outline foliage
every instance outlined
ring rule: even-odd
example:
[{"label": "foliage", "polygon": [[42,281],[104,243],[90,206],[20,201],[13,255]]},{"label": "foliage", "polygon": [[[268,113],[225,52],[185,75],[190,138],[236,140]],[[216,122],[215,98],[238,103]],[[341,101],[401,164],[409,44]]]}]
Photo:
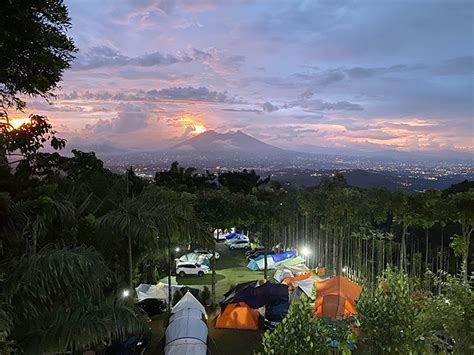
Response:
[{"label": "foliage", "polygon": [[267,184],[270,180],[269,175],[266,179],[261,179],[259,175],[252,169],[250,172],[246,169],[241,170],[243,171],[232,171],[226,172],[219,174],[218,179],[219,184],[229,189],[230,192],[237,193],[250,194],[252,190],[262,185]]},{"label": "foliage", "polygon": [[341,350],[345,353],[350,353],[348,346],[348,342],[355,343],[355,337],[348,322],[343,320],[338,321],[327,318],[313,318],[314,310],[308,299],[303,299],[301,303],[295,303],[290,306],[288,313],[280,324],[278,324],[274,330],[267,330],[262,336],[263,350],[263,354],[317,354],[321,353],[325,354],[335,347]]},{"label": "foliage", "polygon": [[211,297],[211,293],[208,287],[206,286],[205,285],[201,293],[201,301],[203,305],[208,305]]},{"label": "foliage", "polygon": [[146,328],[143,316],[135,306],[113,300],[114,296],[108,297],[104,294],[104,287],[110,287],[113,277],[100,256],[94,249],[85,247],[67,248],[57,248],[50,246],[39,250],[36,254],[26,255],[20,259],[11,261],[5,287],[10,314],[14,315],[9,337],[15,340],[18,347],[27,353],[52,351],[81,350],[96,346],[105,340],[122,339],[129,334],[146,332]]},{"label": "foliage", "polygon": [[183,292],[182,294],[181,290],[176,290],[173,296],[172,301],[172,305],[175,306],[183,297]]},{"label": "foliage", "polygon": [[442,349],[443,346],[435,335],[436,332],[444,332],[455,340],[455,353],[471,353],[473,349],[472,339],[474,339],[474,292],[469,283],[462,278],[448,275],[446,280],[442,285],[442,293],[438,295],[426,298],[418,318],[417,319],[417,326],[425,342],[426,351],[432,351],[432,345],[438,343]]},{"label": "foliage", "polygon": [[196,169],[191,167],[185,168],[179,166],[178,162],[174,161],[171,165],[170,169],[166,171],[160,171],[155,174],[155,185],[161,186],[178,191],[194,192],[209,188],[215,188],[215,176],[207,171],[205,174],[197,174]]},{"label": "foliage", "polygon": [[24,102],[16,95],[48,96],[61,79],[63,71],[68,68],[76,49],[72,39],[66,35],[71,25],[66,5],[60,0],[22,0],[20,1],[3,1],[1,6],[0,29],[0,74],[0,100],[4,109],[9,107],[24,108]]},{"label": "foliage", "polygon": [[417,309],[412,298],[409,280],[406,274],[396,272],[388,268],[379,278],[377,287],[373,290],[368,289],[364,289],[360,298],[357,304],[358,314],[358,319],[360,322],[361,340],[371,346],[373,353],[396,353],[405,354],[415,350],[415,342],[418,336],[415,325],[417,314]]}]

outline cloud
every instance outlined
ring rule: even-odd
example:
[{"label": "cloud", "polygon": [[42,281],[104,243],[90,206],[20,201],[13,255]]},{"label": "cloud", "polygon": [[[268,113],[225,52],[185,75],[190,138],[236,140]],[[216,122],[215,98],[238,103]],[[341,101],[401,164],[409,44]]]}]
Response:
[{"label": "cloud", "polygon": [[90,124],[86,125],[86,130],[96,133],[128,133],[142,129],[147,127],[147,113],[137,106],[129,104],[124,104],[118,107],[119,111],[116,118],[108,119],[99,119],[95,124],[91,125]]},{"label": "cloud", "polygon": [[145,101],[168,100],[177,100],[203,102],[230,103],[238,103],[241,101],[235,96],[229,96],[228,92],[213,91],[206,87],[170,87],[158,90],[154,89],[146,91],[138,91],[134,93],[123,92],[113,93],[108,91],[96,92],[85,91],[81,93],[76,91],[62,95],[61,98],[64,100],[93,100],[116,101]]},{"label": "cloud", "polygon": [[72,70],[87,70],[105,67],[132,66],[144,67],[161,66],[167,66],[179,63],[187,63],[199,60],[208,60],[212,58],[211,54],[193,48],[189,53],[185,52],[176,55],[172,54],[164,54],[158,51],[133,57],[126,56],[122,54],[117,50],[107,46],[96,46],[88,49],[88,52],[80,52],[72,66]]},{"label": "cloud", "polygon": [[267,101],[263,104],[262,105],[263,110],[266,112],[273,112],[279,110],[279,107]]},{"label": "cloud", "polygon": [[433,73],[441,76],[462,75],[473,75],[474,71],[474,56],[465,56],[461,57],[454,58],[447,60],[433,68]]},{"label": "cloud", "polygon": [[259,114],[263,112],[262,110],[256,109],[240,109],[228,108],[224,108],[226,109],[221,109],[221,111],[230,112],[238,112],[251,113],[255,113]]}]

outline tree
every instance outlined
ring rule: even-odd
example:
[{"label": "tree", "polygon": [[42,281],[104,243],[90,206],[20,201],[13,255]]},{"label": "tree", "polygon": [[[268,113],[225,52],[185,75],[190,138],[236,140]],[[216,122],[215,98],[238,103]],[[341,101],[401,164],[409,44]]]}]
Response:
[{"label": "tree", "polygon": [[67,32],[71,26],[67,8],[62,0],[22,0],[12,1],[8,0],[2,2],[0,10],[2,14],[0,18],[0,66],[0,98],[2,111],[0,117],[8,121],[6,110],[13,107],[17,109],[23,109],[25,104],[17,95],[50,97],[57,84],[61,79],[63,71],[68,68],[76,50],[72,38],[68,37]]},{"label": "tree", "polygon": [[263,354],[326,354],[330,353],[332,349],[337,348],[345,353],[350,353],[349,343],[355,343],[355,337],[351,329],[350,323],[344,320],[332,320],[329,318],[313,318],[314,310],[309,299],[303,299],[301,303],[293,303],[290,307],[288,313],[280,324],[278,324],[274,330],[267,330],[262,336]]},{"label": "tree", "polygon": [[105,295],[104,289],[111,286],[113,277],[101,257],[94,249],[85,247],[63,248],[48,246],[31,255],[25,255],[21,258],[12,260],[9,264],[9,270],[5,285],[6,302],[9,306],[6,312],[12,315],[9,333],[9,337],[22,352],[29,353],[79,351],[97,347],[104,341],[124,339],[130,335],[144,334],[147,329],[144,315],[132,304],[117,300],[117,294]]},{"label": "tree", "polygon": [[411,296],[411,290],[408,277],[406,274],[395,272],[388,268],[379,279],[378,284],[375,290],[364,289],[357,304],[358,314],[357,318],[360,322],[361,340],[369,345],[373,353],[401,353],[405,354],[409,353],[415,349],[415,341],[418,335],[415,326],[417,311],[415,304]]},{"label": "tree", "polygon": [[160,171],[155,174],[155,184],[158,186],[166,187],[172,190],[179,191],[183,191],[192,193],[206,189],[215,188],[215,176],[207,171],[203,174],[196,173],[196,169],[192,167],[185,168],[179,166],[178,162],[174,161],[171,165],[170,169],[166,171]]},{"label": "tree", "polygon": [[451,195],[449,201],[452,220],[460,224],[461,226],[461,235],[455,235],[453,240],[450,245],[454,251],[456,256],[461,257],[462,263],[462,270],[464,275],[464,279],[467,280],[468,276],[470,240],[472,233],[474,230],[474,189],[471,188],[467,191]]},{"label": "tree", "polygon": [[256,188],[264,184],[267,184],[270,180],[270,176],[264,179],[259,178],[261,177],[252,169],[249,173],[247,169],[242,170],[244,171],[232,171],[226,172],[219,174],[218,179],[219,184],[229,189],[231,192],[236,193],[238,192],[246,194],[250,194],[254,188]]}]

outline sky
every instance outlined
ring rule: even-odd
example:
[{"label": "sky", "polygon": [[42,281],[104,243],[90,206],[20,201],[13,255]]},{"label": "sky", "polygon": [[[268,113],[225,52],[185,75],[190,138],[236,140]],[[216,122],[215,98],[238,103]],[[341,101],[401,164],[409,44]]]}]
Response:
[{"label": "sky", "polygon": [[93,147],[97,150],[158,150],[210,129],[220,132],[241,130],[265,142],[282,148],[343,147],[362,150],[396,149],[406,151],[454,149],[474,153],[474,1],[385,0],[359,1],[330,0],[326,1],[174,0],[66,0],[72,21],[70,34],[79,50],[71,67],[64,75],[61,87],[51,105],[37,99],[29,101],[29,111],[47,114],[61,135],[67,138],[71,147]]}]

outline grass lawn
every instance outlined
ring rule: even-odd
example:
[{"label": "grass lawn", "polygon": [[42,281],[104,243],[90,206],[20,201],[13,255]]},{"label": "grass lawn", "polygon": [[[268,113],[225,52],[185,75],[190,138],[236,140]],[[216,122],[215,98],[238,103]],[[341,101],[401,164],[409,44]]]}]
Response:
[{"label": "grass lawn", "polygon": [[[231,286],[234,286],[240,283],[255,280],[263,280],[263,272],[252,271],[246,267],[247,262],[244,256],[245,250],[229,250],[223,243],[219,243],[216,249],[220,254],[220,258],[216,263],[216,302],[219,303],[223,298],[223,294],[227,292]],[[209,335],[208,346],[211,354],[251,354],[261,349],[261,333],[264,331],[263,326],[258,331],[242,330],[230,330],[214,329],[216,313],[208,319]],[[164,335],[164,327],[166,316],[162,315],[153,318],[151,325],[153,336],[153,341],[152,348],[150,353],[158,354],[162,351],[159,344]],[[211,290],[211,275],[209,274],[202,277],[193,276],[181,277],[172,277],[172,284],[185,285],[202,289],[206,284]],[[167,283],[167,277],[164,277],[160,282]]]}]

